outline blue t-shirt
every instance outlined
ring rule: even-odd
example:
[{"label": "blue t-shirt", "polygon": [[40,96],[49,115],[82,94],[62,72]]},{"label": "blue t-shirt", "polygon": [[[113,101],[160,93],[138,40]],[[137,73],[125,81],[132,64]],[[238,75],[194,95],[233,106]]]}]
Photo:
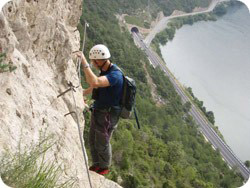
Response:
[{"label": "blue t-shirt", "polygon": [[123,83],[123,77],[122,73],[117,66],[113,64],[109,69],[108,71],[102,72],[101,72],[100,76],[106,76],[110,84],[110,86],[101,88],[102,87],[98,88],[98,99],[94,102],[94,106],[97,108],[107,108],[113,106],[119,106],[122,95]]}]

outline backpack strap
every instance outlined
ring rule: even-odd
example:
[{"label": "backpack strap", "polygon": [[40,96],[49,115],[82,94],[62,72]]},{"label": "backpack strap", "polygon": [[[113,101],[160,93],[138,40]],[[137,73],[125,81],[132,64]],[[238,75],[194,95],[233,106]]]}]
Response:
[{"label": "backpack strap", "polygon": [[124,76],[124,74],[121,69],[117,66],[116,65],[112,65],[109,70],[110,71],[120,71]]},{"label": "backpack strap", "polygon": [[127,92],[127,87],[126,80],[124,79],[126,79],[123,73],[122,72],[123,78],[123,90],[121,102],[121,105],[124,105],[125,103],[126,97],[123,96],[126,96]]},{"label": "backpack strap", "polygon": [[139,129],[140,129],[140,125],[136,111],[136,109],[134,105],[133,109],[136,121],[138,128]]},{"label": "backpack strap", "polygon": [[113,66],[115,65],[111,66],[109,71],[111,72],[114,71],[120,71],[122,73],[123,79],[123,90],[122,88],[123,91],[122,96],[122,98],[120,102],[121,106],[123,104],[125,104],[125,99],[126,101],[125,97],[123,97],[124,96],[126,96],[126,90],[125,86],[126,88],[125,80],[125,76],[122,70],[117,66]]}]

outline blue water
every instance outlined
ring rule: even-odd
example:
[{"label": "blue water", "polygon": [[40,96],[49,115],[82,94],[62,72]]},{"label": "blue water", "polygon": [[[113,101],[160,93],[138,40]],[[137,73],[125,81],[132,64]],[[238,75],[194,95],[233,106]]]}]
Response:
[{"label": "blue water", "polygon": [[215,22],[198,22],[191,26],[186,25],[177,31],[174,40],[161,47],[161,51],[168,67],[174,74],[177,79],[184,85],[192,88],[194,93],[200,100],[204,101],[204,106],[209,110],[213,111],[215,115],[216,126],[218,126],[228,144],[241,160],[250,160],[250,15],[247,7],[239,3],[229,8],[227,14],[220,18]]}]

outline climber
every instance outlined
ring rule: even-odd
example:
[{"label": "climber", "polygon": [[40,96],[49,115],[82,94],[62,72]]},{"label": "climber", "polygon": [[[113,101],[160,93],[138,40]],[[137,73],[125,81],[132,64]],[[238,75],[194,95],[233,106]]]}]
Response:
[{"label": "climber", "polygon": [[121,111],[120,103],[122,94],[123,84],[123,76],[120,70],[117,65],[111,63],[109,59],[111,56],[109,51],[107,47],[101,44],[93,46],[89,53],[89,58],[96,69],[100,70],[100,75],[96,76],[92,71],[83,53],[78,51],[76,54],[81,60],[82,65],[86,80],[90,87],[83,91],[83,96],[85,96],[92,93],[92,97],[94,100],[91,117],[91,123],[90,127],[89,140],[90,148],[93,164],[89,169],[98,173],[102,175],[109,173],[109,168],[111,164],[112,153],[110,141],[113,132],[117,126],[117,125]]}]

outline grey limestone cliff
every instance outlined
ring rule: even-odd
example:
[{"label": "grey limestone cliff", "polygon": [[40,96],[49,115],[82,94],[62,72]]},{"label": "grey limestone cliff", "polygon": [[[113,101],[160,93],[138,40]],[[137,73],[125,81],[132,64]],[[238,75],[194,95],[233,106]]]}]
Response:
[{"label": "grey limestone cliff", "polygon": [[[77,187],[89,187],[87,175],[79,140],[76,121],[72,114],[64,118],[64,114],[72,110],[74,102],[71,93],[69,93],[58,99],[57,95],[68,88],[67,82],[71,81],[76,86],[79,82],[76,70],[76,64],[73,60],[72,52],[78,50],[80,38],[77,29],[77,25],[82,12],[82,0],[14,0],[6,4],[0,13],[0,51],[7,54],[7,61],[11,61],[17,68],[14,72],[10,72],[0,73],[0,155],[7,149],[15,152],[21,137],[23,147],[28,146],[33,142],[38,142],[40,131],[46,131],[47,134],[53,134],[57,141],[55,146],[51,150],[48,158],[52,160],[55,159],[63,168],[65,177],[77,177]],[[93,187],[120,187],[115,183],[108,180],[103,177],[91,172],[91,176]],[[84,126],[84,118],[81,113],[85,105],[81,94],[83,90],[79,87],[74,94],[76,98],[78,111],[80,118],[81,129],[83,130]]]}]

